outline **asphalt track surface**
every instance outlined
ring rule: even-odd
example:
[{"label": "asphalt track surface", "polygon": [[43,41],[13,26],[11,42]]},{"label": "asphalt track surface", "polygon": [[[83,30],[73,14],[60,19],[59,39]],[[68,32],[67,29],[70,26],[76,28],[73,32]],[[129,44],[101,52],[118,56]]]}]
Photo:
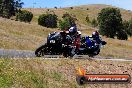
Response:
[{"label": "asphalt track surface", "polygon": [[7,49],[0,49],[0,57],[3,58],[31,58],[35,57],[34,51],[24,50],[17,50],[9,49],[11,50]]},{"label": "asphalt track surface", "polygon": [[[26,50],[20,50],[6,49],[0,49],[0,58],[35,58],[36,57],[34,53],[34,51]],[[121,59],[114,59],[111,57],[105,57],[97,56],[90,58],[92,57],[88,57],[88,55],[82,55],[84,56],[80,55],[79,56],[77,55],[76,57],[76,55],[71,59],[88,59],[101,60],[105,60],[120,61],[131,61],[132,63],[132,58],[130,59],[131,58],[125,59],[127,58],[124,59],[119,58]],[[47,55],[44,57],[41,58],[48,59],[60,59],[65,57],[62,56],[54,55],[50,56],[52,55]]]}]

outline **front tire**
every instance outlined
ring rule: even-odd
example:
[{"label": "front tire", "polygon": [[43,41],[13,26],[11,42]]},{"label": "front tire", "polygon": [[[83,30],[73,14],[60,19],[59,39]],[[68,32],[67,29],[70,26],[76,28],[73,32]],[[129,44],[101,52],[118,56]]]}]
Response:
[{"label": "front tire", "polygon": [[98,49],[98,50],[93,52],[93,53],[88,55],[89,57],[93,57],[99,54],[100,53],[100,49]]},{"label": "front tire", "polygon": [[37,49],[36,49],[35,53],[36,57],[39,57],[44,56],[45,52],[45,50],[48,50],[48,48],[47,44],[41,46]]},{"label": "front tire", "polygon": [[100,53],[100,49],[99,49],[93,53],[95,54],[93,55],[98,55]]}]

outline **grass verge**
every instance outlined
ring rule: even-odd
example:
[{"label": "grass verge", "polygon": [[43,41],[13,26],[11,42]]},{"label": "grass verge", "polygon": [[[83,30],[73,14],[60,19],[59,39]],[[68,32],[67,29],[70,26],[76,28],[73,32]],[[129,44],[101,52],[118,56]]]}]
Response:
[{"label": "grass verge", "polygon": [[2,59],[1,57],[0,62],[0,88],[42,88],[116,88],[131,88],[132,86],[132,84],[88,84],[81,86],[79,86],[76,82],[75,77],[76,79],[76,69],[79,67],[87,68],[87,72],[90,74],[98,74],[96,73],[105,74],[130,74],[132,77],[132,62],[128,62],[108,61],[101,61],[82,59],[73,59],[75,60],[68,59],[50,60],[45,59],[41,58],[27,59]]}]

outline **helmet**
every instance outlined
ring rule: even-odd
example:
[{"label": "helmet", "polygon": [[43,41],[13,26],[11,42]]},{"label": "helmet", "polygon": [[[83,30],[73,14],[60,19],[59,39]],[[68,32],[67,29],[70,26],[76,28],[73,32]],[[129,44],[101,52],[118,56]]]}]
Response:
[{"label": "helmet", "polygon": [[74,26],[70,28],[69,31],[71,33],[76,33],[77,31],[77,30],[76,26]]},{"label": "helmet", "polygon": [[92,36],[96,36],[99,35],[98,31],[94,31],[92,34]]},{"label": "helmet", "polygon": [[70,33],[68,32],[70,31],[65,31],[66,34]]},{"label": "helmet", "polygon": [[79,35],[81,35],[81,31],[77,31]]}]

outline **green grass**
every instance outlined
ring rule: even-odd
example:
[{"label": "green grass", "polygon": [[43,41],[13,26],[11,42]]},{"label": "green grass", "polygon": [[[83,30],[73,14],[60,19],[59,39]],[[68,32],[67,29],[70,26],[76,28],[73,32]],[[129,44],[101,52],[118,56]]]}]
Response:
[{"label": "green grass", "polygon": [[51,73],[51,77],[56,81],[61,81],[62,77],[62,74],[59,73],[54,71],[54,72]]},{"label": "green grass", "polygon": [[2,59],[1,57],[0,62],[0,88],[42,88],[107,88],[111,88],[110,86],[112,86],[112,88],[117,87],[122,88],[131,88],[132,85],[130,84],[107,84],[88,84],[81,86],[80,86],[77,84],[75,79],[76,79],[77,70],[76,69],[80,67],[87,68],[87,72],[90,74],[92,73],[98,74],[96,73],[108,74],[112,73],[113,74],[123,74],[123,72],[127,71],[128,74],[132,75],[132,71],[131,66],[132,66],[132,62],[127,62],[105,61],[87,60],[88,59],[78,60],[63,59],[57,60],[48,60],[40,58],[34,59],[36,58],[30,59],[7,59]]}]

